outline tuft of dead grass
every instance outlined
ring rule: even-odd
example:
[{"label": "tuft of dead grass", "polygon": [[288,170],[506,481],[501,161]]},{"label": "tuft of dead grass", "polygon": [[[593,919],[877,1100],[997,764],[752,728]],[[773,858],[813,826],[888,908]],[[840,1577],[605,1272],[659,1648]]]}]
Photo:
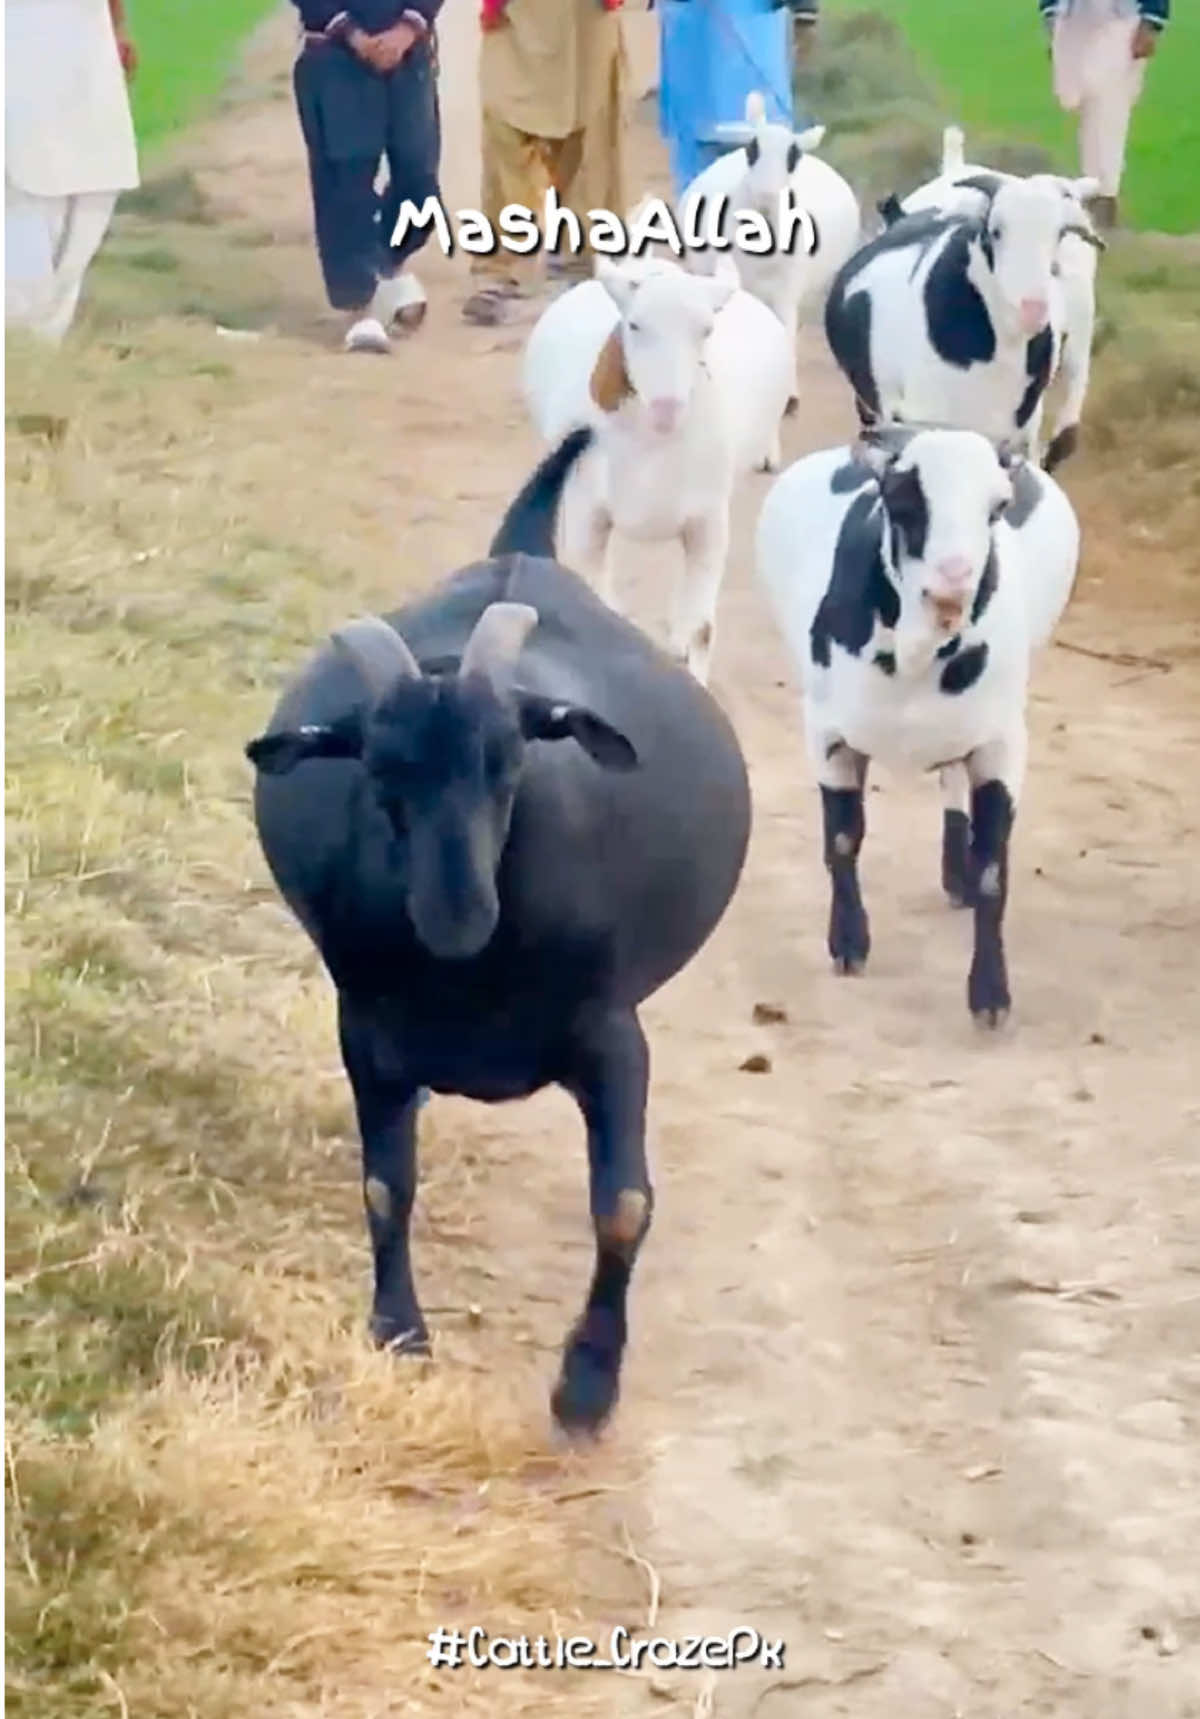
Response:
[{"label": "tuft of dead grass", "polygon": [[230,1344],[202,1375],[166,1359],[152,1387],[109,1408],[87,1431],[68,1437],[21,1409],[12,1416],[8,1449],[10,1705],[13,1714],[84,1714],[119,1690],[131,1712],[193,1713],[199,1719],[267,1713],[380,1714],[382,1693],[402,1691],[405,1713],[534,1713],[561,1704],[543,1679],[497,1689],[495,1674],[435,1671],[425,1658],[429,1629],[483,1624],[494,1634],[534,1634],[570,1623],[573,1576],[565,1532],[580,1507],[556,1502],[565,1462],[541,1450],[522,1414],[473,1376],[441,1370],[422,1376],[368,1353],[310,1306],[301,1332],[265,1352]]},{"label": "tuft of dead grass", "polygon": [[[435,1672],[424,1659],[426,1629],[459,1621],[514,1635],[601,1630],[581,1596],[617,1615],[641,1605],[641,1577],[625,1563],[616,1515],[633,1456],[562,1451],[549,1434],[546,1348],[529,1349],[528,1308],[496,1289],[475,1331],[486,1236],[486,1119],[422,1122],[422,1186],[413,1240],[437,1349],[434,1366],[399,1366],[369,1352],[363,1332],[370,1283],[352,1108],[337,1053],[331,992],[316,959],[272,890],[255,842],[243,748],[298,659],[349,607],[390,605],[447,565],[438,487],[451,403],[404,401],[405,461],[391,450],[399,366],[358,367],[295,337],[229,345],[212,324],[251,310],[284,322],[314,273],[308,247],[264,246],[261,213],[211,219],[210,194],[186,165],[119,220],[78,331],[55,357],[9,338],[7,417],[7,1497],[8,1711],[41,1719],[144,1713],[208,1719],[611,1711],[611,1694],[585,1674]],[[560,1337],[583,1276],[545,1321]]]}]

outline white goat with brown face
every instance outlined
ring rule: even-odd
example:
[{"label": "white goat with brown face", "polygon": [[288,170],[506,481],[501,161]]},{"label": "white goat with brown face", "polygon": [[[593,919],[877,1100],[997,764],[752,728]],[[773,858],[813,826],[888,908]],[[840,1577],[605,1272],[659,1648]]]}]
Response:
[{"label": "white goat with brown face", "polygon": [[701,682],[707,681],[714,642],[718,596],[726,565],[732,492],[738,476],[779,463],[779,424],[792,385],[791,343],[776,315],[737,285],[730,269],[711,279],[694,276],[670,261],[598,265],[596,278],[575,287],[548,307],[531,333],[524,358],[524,394],[533,423],[549,445],[575,426],[589,424],[597,439],[572,473],[563,498],[559,559],[593,581],[606,602],[615,605],[611,545],[614,533],[645,542],[679,541],[685,562],[670,625],[670,649]]}]

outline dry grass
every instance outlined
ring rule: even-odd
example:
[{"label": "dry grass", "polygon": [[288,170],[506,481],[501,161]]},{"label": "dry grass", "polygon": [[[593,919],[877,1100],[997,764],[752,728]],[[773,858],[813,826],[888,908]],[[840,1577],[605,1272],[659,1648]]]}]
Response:
[{"label": "dry grass", "polygon": [[[8,1711],[41,1719],[129,1713],[214,1718],[611,1710],[600,1678],[434,1672],[423,1659],[427,1629],[458,1620],[529,1635],[580,1625],[583,1594],[612,1620],[641,1608],[641,1582],[621,1554],[619,1459],[555,1448],[544,1401],[554,1357],[522,1347],[515,1311],[498,1304],[479,1333],[468,1316],[487,1219],[485,1114],[452,1133],[427,1118],[415,1248],[437,1349],[435,1367],[397,1366],[367,1351],[368,1253],[358,1194],[357,1142],[323,973],[269,886],[254,838],[242,744],[264,720],[282,676],[348,605],[384,603],[444,565],[429,474],[452,418],[441,404],[407,412],[418,450],[399,473],[385,446],[363,464],[329,456],[363,439],[363,418],[395,423],[397,370],[349,365],[287,339],[232,347],[198,316],[269,302],[290,257],[247,242],[248,223],[213,223],[188,179],[126,218],[99,270],[86,324],[58,360],[8,342]],[[563,1283],[562,1327],[583,1284]],[[147,266],[151,222],[155,248],[179,267]],[[402,565],[395,525],[410,520]]]}]

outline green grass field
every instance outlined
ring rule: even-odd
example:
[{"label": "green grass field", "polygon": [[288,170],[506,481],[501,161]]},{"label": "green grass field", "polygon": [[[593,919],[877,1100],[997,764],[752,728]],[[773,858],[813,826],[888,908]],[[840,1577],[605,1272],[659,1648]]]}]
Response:
[{"label": "green grass field", "polygon": [[[979,0],[890,0],[884,7],[869,0],[826,0],[829,13],[868,10],[884,13],[905,31],[924,71],[937,86],[945,105],[945,119],[959,121],[967,131],[969,153],[972,136],[984,132],[1044,146],[1064,167],[1074,167],[1073,122],[1054,102],[1045,40],[1034,0],[1019,0],[1019,4],[981,4]],[[1180,4],[1149,70],[1145,90],[1134,114],[1122,198],[1124,216],[1131,225],[1145,230],[1184,233],[1200,230],[1200,103],[1195,90],[1200,67],[1200,8]]]},{"label": "green grass field", "polygon": [[129,0],[130,30],[140,54],[140,67],[133,86],[134,119],[141,148],[151,147],[198,116],[219,95],[248,29],[273,9],[278,0]]}]

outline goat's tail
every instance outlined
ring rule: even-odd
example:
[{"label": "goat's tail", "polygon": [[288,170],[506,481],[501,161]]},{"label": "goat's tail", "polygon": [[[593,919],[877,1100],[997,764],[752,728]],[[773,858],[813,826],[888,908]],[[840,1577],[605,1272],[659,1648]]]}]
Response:
[{"label": "goat's tail", "polygon": [[573,430],[543,459],[510,505],[489,549],[490,558],[519,554],[554,560],[556,552],[556,526],[563,487],[577,460],[592,443],[595,432],[588,425]]},{"label": "goat's tail", "polygon": [[943,129],[942,140],[942,152],[941,175],[952,178],[963,171],[965,164],[965,134],[960,126],[948,126]]}]

